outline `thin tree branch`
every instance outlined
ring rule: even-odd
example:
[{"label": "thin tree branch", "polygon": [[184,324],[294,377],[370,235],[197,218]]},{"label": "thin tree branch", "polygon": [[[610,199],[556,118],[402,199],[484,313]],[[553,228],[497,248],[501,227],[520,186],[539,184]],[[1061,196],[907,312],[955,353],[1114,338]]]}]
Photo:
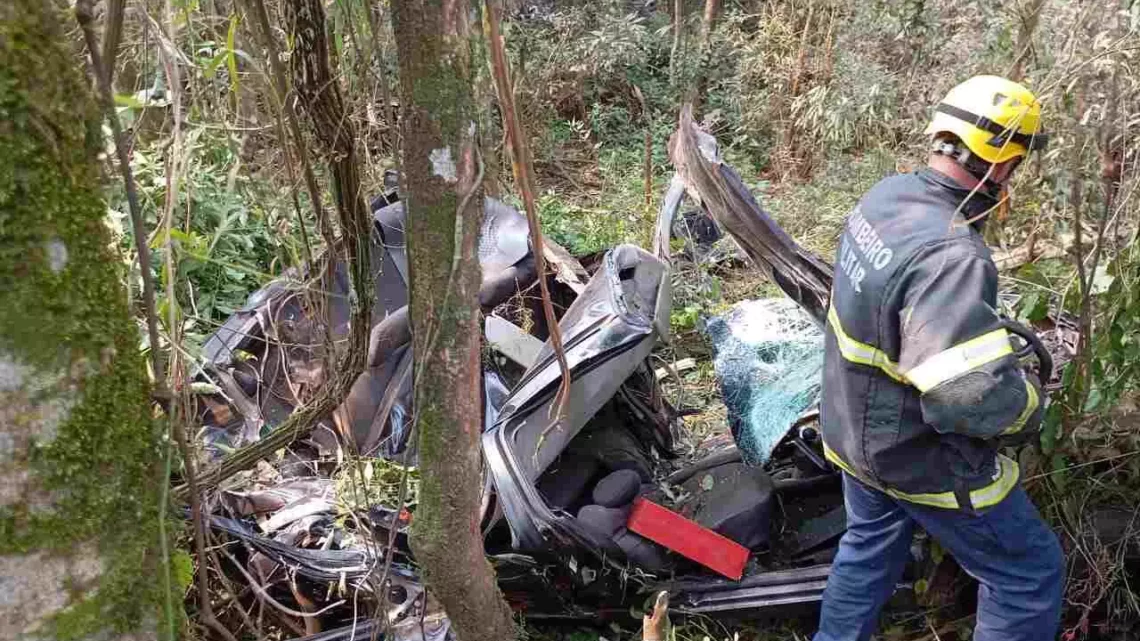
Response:
[{"label": "thin tree branch", "polygon": [[376,73],[382,104],[380,112],[391,136],[383,136],[391,151],[396,152],[399,148],[399,129],[397,121],[397,108],[392,106],[392,90],[387,75],[387,66],[385,62],[385,49],[383,39],[383,20],[384,2],[371,2],[368,8],[369,18],[369,25],[372,37],[372,52],[377,61],[379,68]]},{"label": "thin tree branch", "polygon": [[345,603],[343,599],[330,604],[316,612],[303,612],[289,608],[272,597],[268,592],[242,565],[228,550],[222,549],[222,553],[230,560],[248,582],[255,593],[262,600],[286,615],[304,619],[317,617]]},{"label": "thin tree branch", "polygon": [[129,152],[119,119],[115,111],[113,94],[109,76],[103,60],[97,34],[95,33],[92,0],[77,0],[75,10],[77,20],[82,31],[96,81],[100,103],[111,128],[121,178],[124,184],[132,226],[133,239],[138,258],[143,286],[142,301],[148,336],[150,361],[156,383],[156,392],[161,399],[167,396],[166,375],[160,347],[154,283],[150,259],[150,250],[147,244],[147,234],[131,166]]},{"label": "thin tree branch", "polygon": [[[179,363],[178,350],[172,350],[172,388],[179,393],[170,404],[169,420],[171,430],[180,450],[189,491],[194,547],[198,561],[197,588],[201,621],[227,641],[237,641],[236,637],[217,619],[213,611],[209,587],[207,547],[205,541],[206,536],[201,497],[197,483],[197,470],[196,461],[183,421],[190,413],[187,408],[186,386],[182,385],[183,371]],[[172,346],[178,343],[179,331],[178,306],[174,291],[175,269],[171,239],[174,206],[179,179],[182,148],[181,120],[182,116],[181,83],[177,61],[172,49],[174,40],[174,17],[169,0],[164,5],[165,18],[161,28],[169,29],[159,50],[171,97],[173,127],[171,150],[167,159],[166,182],[166,211],[163,217],[166,270],[166,291],[169,314],[168,338]]]},{"label": "thin tree branch", "polygon": [[[216,541],[212,537],[208,537],[211,539],[208,554],[211,563],[225,591],[230,598],[243,621],[254,633],[260,639],[266,638],[259,623],[255,621],[242,605],[238,597],[239,593],[222,569],[221,564],[215,552]],[[299,636],[305,635],[305,630],[292,624],[288,619],[282,619]]]},{"label": "thin tree branch", "polygon": [[[311,266],[315,265],[314,256],[298,194],[295,161],[291,147],[290,134],[286,124],[284,101],[275,79],[269,75],[272,71],[263,75],[270,89],[274,110],[274,125],[260,126],[252,129],[260,130],[275,126],[282,150],[289,184],[290,197],[302,241],[302,246],[306,263]],[[265,38],[260,16],[256,19],[258,26],[252,30],[254,37],[265,45],[268,55],[273,56],[275,44],[271,38]],[[251,6],[247,0],[246,5],[247,13],[261,14],[261,11]],[[315,176],[311,184],[306,175],[306,188],[315,187]],[[248,21],[243,19],[242,24],[248,28]],[[313,195],[311,190],[309,194],[311,200]]]},{"label": "thin tree branch", "polygon": [[802,32],[796,61],[792,77],[790,93],[791,98],[799,95],[799,89],[804,67],[808,42],[811,30],[815,7],[814,2],[809,0],[807,17]]},{"label": "thin tree branch", "polygon": [[549,332],[552,349],[558,361],[561,373],[561,383],[557,398],[552,407],[554,414],[552,427],[560,422],[565,415],[566,406],[570,393],[571,376],[563,345],[561,331],[553,306],[547,281],[547,270],[540,224],[537,213],[531,158],[528,145],[517,115],[510,77],[510,71],[501,34],[500,17],[501,6],[498,0],[488,0],[487,7],[488,45],[490,49],[492,66],[505,126],[512,149],[512,167],[524,205],[529,228],[531,245],[535,258],[544,315]]},{"label": "thin tree branch", "polygon": [[678,84],[682,65],[681,59],[683,44],[684,10],[684,0],[674,0],[673,5],[673,28],[669,70],[670,78],[670,83],[676,88]]},{"label": "thin tree branch", "polygon": [[[285,114],[285,118],[295,146],[319,231],[330,251],[335,245],[335,240],[321,201],[320,190],[293,102],[288,95],[289,82],[273,33],[266,8],[263,0],[245,0],[255,20],[260,37],[268,55],[273,78],[271,83],[276,104]],[[303,229],[303,221],[299,221]]]},{"label": "thin tree branch", "polygon": [[352,121],[348,119],[344,98],[334,72],[326,34],[326,17],[323,3],[318,0],[293,0],[285,5],[288,26],[293,36],[294,51],[290,59],[299,99],[319,149],[331,170],[338,223],[342,236],[345,265],[350,284],[349,303],[350,311],[348,345],[332,372],[332,381],[324,387],[336,393],[332,398],[338,406],[366,364],[374,292],[372,286],[371,245],[373,221],[363,194],[356,140],[357,135]]},{"label": "thin tree branch", "polygon": [[644,202],[646,214],[650,215],[652,211],[653,197],[653,184],[652,135],[651,128],[647,126],[644,136],[644,156],[643,171],[644,193]]},{"label": "thin tree branch", "polygon": [[126,0],[108,0],[106,8],[105,21],[103,32],[103,45],[102,54],[104,70],[108,84],[113,86],[116,59],[121,41],[125,10]]}]

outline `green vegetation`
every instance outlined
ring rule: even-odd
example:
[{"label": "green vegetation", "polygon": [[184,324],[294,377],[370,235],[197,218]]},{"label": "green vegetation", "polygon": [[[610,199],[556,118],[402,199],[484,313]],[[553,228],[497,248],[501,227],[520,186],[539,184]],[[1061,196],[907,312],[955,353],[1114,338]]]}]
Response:
[{"label": "green vegetation", "polygon": [[[216,129],[200,126],[190,128],[183,141],[183,182],[170,208],[175,217],[171,231],[177,281],[176,292],[186,320],[183,330],[190,344],[195,346],[244,303],[249,294],[288,267],[302,263],[303,252],[291,203],[269,182],[251,177],[243,166],[241,137]],[[160,227],[166,206],[166,166],[160,141],[136,149],[131,159],[149,229]],[[129,236],[126,197],[120,184],[114,184],[110,199],[111,211],[108,217],[126,255],[133,254],[133,239]],[[119,109],[129,122],[137,114],[156,107],[139,105]],[[152,264],[161,266],[161,251],[152,251]]]},{"label": "green vegetation", "polygon": [[[1140,430],[1137,389],[1140,384],[1140,185],[1139,1],[1000,0],[740,0],[724,4],[705,41],[701,2],[653,3],[625,0],[514,0],[504,26],[522,122],[531,141],[544,232],[578,255],[596,253],[622,241],[648,246],[660,197],[671,175],[667,145],[685,96],[699,100],[698,115],[764,208],[800,243],[830,260],[845,215],[864,191],[884,176],[916,167],[924,157],[923,125],[947,88],[976,73],[999,73],[1021,78],[1044,98],[1051,150],[1019,172],[1010,211],[997,213],[986,231],[998,254],[1016,257],[1032,249],[1043,257],[1002,273],[1004,311],[1044,327],[1062,310],[1085,332],[1048,416],[1041,444],[1021,453],[1028,484],[1072,552],[1068,630],[1081,639],[1093,618],[1126,636],[1140,620],[1140,600],[1128,585],[1119,543],[1100,541],[1094,514],[1140,509]],[[123,187],[115,177],[106,134],[99,135],[77,71],[86,60],[25,41],[5,22],[0,51],[12,64],[0,65],[0,234],[11,251],[0,259],[0,337],[27,363],[43,370],[78,361],[105,374],[87,388],[53,445],[37,450],[34,469],[69,518],[19,508],[0,511],[0,552],[64,548],[97,535],[107,537],[109,565],[99,596],[58,621],[59,637],[81,637],[101,618],[123,628],[146,617],[127,596],[157,599],[161,584],[139,586],[138,573],[155,568],[157,485],[166,442],[139,402],[148,392],[141,345],[130,315],[140,316],[140,279]],[[301,263],[344,230],[314,213],[300,158],[314,141],[285,134],[289,113],[275,100],[273,67],[254,31],[249,2],[128,3],[114,82],[147,227],[165,352],[179,355],[180,372],[195,373],[201,341],[258,287]],[[397,67],[388,1],[338,0],[327,5],[333,54],[353,127],[367,195],[378,193],[383,169],[399,164]],[[745,266],[679,266],[671,322],[678,341],[658,355],[667,362],[694,356],[699,365],[666,386],[680,404],[703,410],[685,421],[696,439],[725,427],[700,321],[743,298],[773,295],[773,287]],[[488,192],[514,199],[510,163],[487,78],[476,78]],[[795,630],[697,621],[678,626],[677,640],[794,638]],[[534,631],[531,638],[628,640],[636,629]],[[317,199],[329,210],[336,198],[326,165],[312,162]],[[67,126],[45,157],[38,109]],[[377,468],[364,481],[366,495],[390,492],[395,469]],[[177,587],[187,587],[196,567],[185,552],[174,551]],[[104,177],[58,169],[88,163],[99,148],[106,153]],[[58,275],[47,268],[56,237],[66,246],[69,267]],[[17,81],[68,77],[31,86],[58,93],[29,98]],[[282,1],[265,3],[273,26],[284,25]],[[277,44],[288,60],[293,41],[281,37]]]}]

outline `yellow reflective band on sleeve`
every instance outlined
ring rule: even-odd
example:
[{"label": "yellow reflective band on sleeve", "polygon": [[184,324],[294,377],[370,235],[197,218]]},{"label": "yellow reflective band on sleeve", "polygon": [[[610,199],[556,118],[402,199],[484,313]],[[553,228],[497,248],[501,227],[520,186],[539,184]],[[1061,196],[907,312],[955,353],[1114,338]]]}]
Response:
[{"label": "yellow reflective band on sleeve", "polygon": [[995,360],[1013,353],[1008,332],[1004,329],[998,329],[951,347],[928,358],[920,364],[905,373],[906,379],[923,393],[927,392],[942,383],[958,377]]},{"label": "yellow reflective band on sleeve", "polygon": [[907,383],[907,379],[899,372],[898,367],[884,352],[870,345],[858,341],[850,337],[843,329],[835,309],[831,307],[828,312],[828,322],[835,334],[840,352],[844,359],[854,363],[878,368],[892,378],[901,383]]},{"label": "yellow reflective band on sleeve", "polygon": [[1004,455],[998,454],[996,462],[999,468],[995,480],[988,486],[970,492],[971,501],[975,509],[981,509],[993,506],[1005,499],[1016,486],[1020,476],[1019,467],[1017,463]]},{"label": "yellow reflective band on sleeve", "polygon": [[1007,435],[1014,434],[1021,431],[1026,425],[1029,419],[1039,406],[1039,397],[1036,389],[1032,383],[1027,379],[1024,380],[1027,393],[1027,399],[1025,407],[1014,422],[1000,434]]},{"label": "yellow reflective band on sleeve", "polygon": [[[1020,472],[1016,462],[1003,455],[998,454],[995,462],[998,468],[993,481],[988,485],[970,492],[970,500],[974,509],[983,509],[1000,503],[1011,492],[1018,482]],[[869,481],[862,475],[857,473],[830,448],[824,442],[824,452],[827,459],[861,482],[898,499],[921,505],[946,509],[959,509],[958,499],[953,492],[928,493],[916,494],[902,492],[891,488],[885,488]]]}]

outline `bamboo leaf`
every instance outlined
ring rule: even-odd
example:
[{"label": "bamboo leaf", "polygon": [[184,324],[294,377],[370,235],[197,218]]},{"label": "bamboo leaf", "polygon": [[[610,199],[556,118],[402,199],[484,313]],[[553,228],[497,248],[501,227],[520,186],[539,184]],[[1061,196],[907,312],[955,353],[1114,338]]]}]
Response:
[{"label": "bamboo leaf", "polygon": [[230,82],[230,88],[234,98],[235,105],[238,99],[240,84],[236,61],[237,60],[235,43],[236,39],[236,33],[239,22],[238,14],[231,14],[229,29],[227,35],[226,61]]},{"label": "bamboo leaf", "polygon": [[117,106],[130,108],[131,109],[141,109],[145,107],[144,103],[135,96],[130,94],[118,94],[114,96],[114,101]]}]

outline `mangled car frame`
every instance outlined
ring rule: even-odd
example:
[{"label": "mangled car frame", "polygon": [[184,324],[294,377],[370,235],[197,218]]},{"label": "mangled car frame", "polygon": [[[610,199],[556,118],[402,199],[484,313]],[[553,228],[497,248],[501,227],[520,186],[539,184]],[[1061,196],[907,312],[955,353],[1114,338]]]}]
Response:
[{"label": "mangled car frame", "polygon": [[[485,473],[481,520],[486,548],[508,601],[525,616],[622,616],[656,590],[669,590],[675,610],[689,613],[750,612],[819,600],[845,519],[837,471],[823,459],[816,423],[821,351],[818,322],[826,313],[832,267],[795,243],[758,205],[735,172],[719,160],[714,140],[694,126],[686,110],[670,148],[677,172],[662,203],[653,251],[620,244],[582,266],[563,252],[557,253],[551,285],[571,375],[567,412],[557,429],[548,429],[561,374],[533,288],[537,278],[525,217],[505,204],[489,199],[479,248],[485,282],[478,296],[485,315],[483,458]],[[322,641],[357,637],[382,628],[394,639],[443,639],[449,635],[447,618],[423,591],[406,541],[414,515],[415,439],[411,432],[411,359],[403,205],[393,190],[374,201],[373,269],[376,295],[367,369],[341,406],[306,436],[252,470],[230,477],[208,502],[210,528],[228,544],[227,560],[281,601],[314,613]],[[791,301],[761,301],[709,325],[734,440],[680,455],[678,412],[666,401],[649,358],[656,345],[669,340],[672,282],[670,239],[686,189],[750,259]],[[199,413],[203,448],[214,460],[257,440],[280,425],[322,379],[318,328],[296,277],[279,279],[260,290],[205,342]],[[348,333],[347,277],[335,261],[324,267],[321,299],[334,339]],[[795,375],[771,370],[781,353],[797,368]],[[694,534],[676,543],[670,529]],[[349,458],[361,473],[344,473]],[[749,332],[734,332],[734,323],[745,323]]]}]

